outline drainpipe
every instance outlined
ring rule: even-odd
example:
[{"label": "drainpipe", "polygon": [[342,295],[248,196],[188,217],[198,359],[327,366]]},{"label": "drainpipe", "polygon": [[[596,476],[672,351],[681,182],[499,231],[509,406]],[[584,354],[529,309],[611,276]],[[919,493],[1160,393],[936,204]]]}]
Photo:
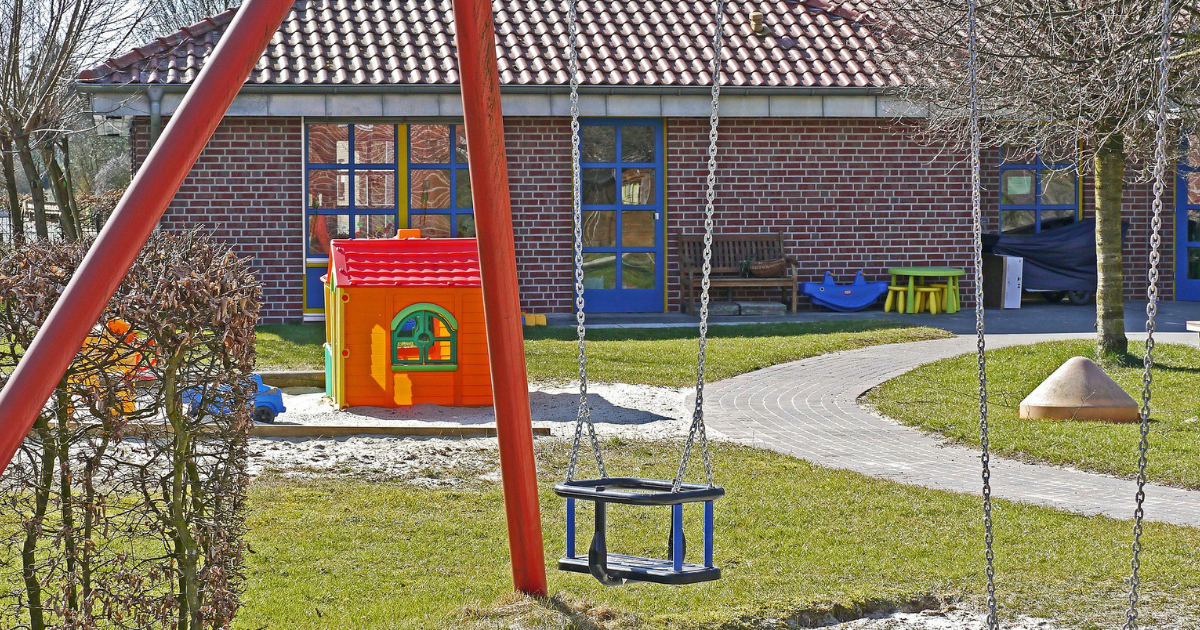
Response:
[{"label": "drainpipe", "polygon": [[162,127],[162,102],[164,94],[164,89],[160,86],[151,86],[147,88],[147,95],[149,99],[150,125],[150,145],[148,149],[152,149],[161,135]]}]

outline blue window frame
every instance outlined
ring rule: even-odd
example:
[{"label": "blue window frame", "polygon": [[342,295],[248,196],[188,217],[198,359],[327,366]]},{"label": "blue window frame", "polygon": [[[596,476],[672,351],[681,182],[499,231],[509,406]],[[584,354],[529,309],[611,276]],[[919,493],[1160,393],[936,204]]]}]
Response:
[{"label": "blue window frame", "polygon": [[[1175,272],[1176,288],[1176,299],[1186,301],[1200,301],[1200,154],[1194,147],[1198,146],[1195,142],[1185,143],[1185,158],[1179,162],[1177,172],[1176,199],[1176,268]],[[1189,136],[1194,141],[1196,136]]]},{"label": "blue window frame", "polygon": [[1001,165],[999,195],[1001,232],[1013,234],[1036,233],[1073,223],[1079,219],[1079,179],[1076,165],[1071,163],[1046,163],[1039,152],[1022,163],[1006,163]]},{"label": "blue window frame", "polygon": [[319,279],[325,272],[330,239],[389,238],[396,235],[398,217],[398,168],[397,159],[398,129],[396,125],[385,124],[313,123],[306,126],[305,173],[305,234],[306,250],[305,309],[310,312],[323,310],[324,293]]},{"label": "blue window frame", "polygon": [[662,121],[655,119],[586,119],[581,122],[580,147],[582,163],[583,260],[586,309],[590,312],[660,312],[664,305],[664,241],[663,232],[665,187],[664,172],[664,142]]},{"label": "blue window frame", "polygon": [[421,230],[422,235],[428,237],[451,237],[472,238],[476,235],[472,202],[465,131],[463,125],[431,124],[413,124],[409,126],[407,160],[408,165],[409,227]]}]

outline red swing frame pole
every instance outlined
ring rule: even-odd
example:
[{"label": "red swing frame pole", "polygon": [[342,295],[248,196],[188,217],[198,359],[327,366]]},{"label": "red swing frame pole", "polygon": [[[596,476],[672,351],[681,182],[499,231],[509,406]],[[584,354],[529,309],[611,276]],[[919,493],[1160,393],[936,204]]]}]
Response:
[{"label": "red swing frame pole", "polygon": [[253,68],[293,5],[293,0],[246,0],[112,214],[0,394],[0,474],[5,470],[37,417],[136,258]]},{"label": "red swing frame pole", "polygon": [[461,88],[469,154],[469,165],[481,269],[486,326],[514,587],[525,594],[546,596],[547,584],[521,318],[510,195],[495,42],[494,19],[490,0],[453,0]]}]

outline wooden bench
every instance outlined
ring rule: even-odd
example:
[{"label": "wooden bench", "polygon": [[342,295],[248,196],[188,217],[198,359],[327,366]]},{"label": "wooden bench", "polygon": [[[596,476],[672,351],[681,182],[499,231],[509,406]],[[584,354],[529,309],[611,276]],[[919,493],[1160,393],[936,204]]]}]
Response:
[{"label": "wooden bench", "polygon": [[[713,238],[710,281],[710,288],[726,288],[731,299],[734,288],[781,288],[785,304],[790,289],[790,311],[796,313],[798,294],[796,261],[784,253],[784,234],[780,232],[748,234],[716,234]],[[692,315],[697,293],[702,282],[704,242],[703,234],[686,235],[678,234],[681,281],[686,290],[685,295],[684,310]],[[763,278],[741,276],[743,260],[768,261],[782,259],[788,262],[783,276]]]}]

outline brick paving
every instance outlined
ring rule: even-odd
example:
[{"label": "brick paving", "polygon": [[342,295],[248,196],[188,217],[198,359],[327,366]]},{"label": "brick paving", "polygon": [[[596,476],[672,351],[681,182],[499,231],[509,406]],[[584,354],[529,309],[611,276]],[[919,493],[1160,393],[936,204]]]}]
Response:
[{"label": "brick paving", "polygon": [[[821,356],[772,367],[709,385],[706,420],[712,428],[730,440],[791,455],[830,468],[845,469],[906,484],[962,493],[981,494],[979,451],[944,443],[941,439],[904,426],[863,409],[856,399],[869,389],[924,363],[974,351],[974,337],[958,338],[879,346]],[[992,488],[996,498],[1051,507],[1072,512],[1131,519],[1136,486],[1132,481],[1060,467],[1032,464],[992,457]],[[1153,485],[1147,487],[1146,519],[1182,525],[1200,526],[1200,492]],[[1044,335],[989,335],[989,347],[1032,343],[1062,336]]]}]

